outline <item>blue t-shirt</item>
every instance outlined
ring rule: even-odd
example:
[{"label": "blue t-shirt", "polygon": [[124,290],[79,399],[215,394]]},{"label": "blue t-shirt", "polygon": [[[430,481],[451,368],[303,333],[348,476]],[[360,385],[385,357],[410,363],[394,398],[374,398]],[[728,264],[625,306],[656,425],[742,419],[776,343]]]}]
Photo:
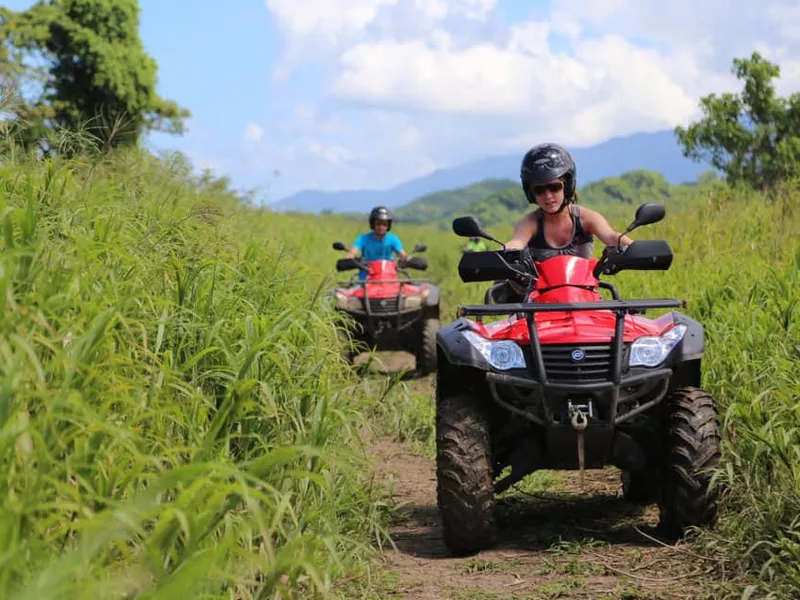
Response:
[{"label": "blue t-shirt", "polygon": [[[359,249],[364,260],[368,262],[379,260],[393,260],[393,253],[399,254],[403,249],[401,241],[395,234],[388,232],[384,235],[383,239],[379,240],[375,237],[374,232],[368,232],[358,236],[352,247]],[[367,276],[367,272],[359,269],[359,279],[364,280]]]}]

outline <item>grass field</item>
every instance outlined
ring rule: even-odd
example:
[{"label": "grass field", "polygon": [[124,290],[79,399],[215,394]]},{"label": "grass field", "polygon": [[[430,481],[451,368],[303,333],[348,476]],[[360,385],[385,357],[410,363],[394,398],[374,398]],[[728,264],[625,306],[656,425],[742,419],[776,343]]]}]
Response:
[{"label": "grass field", "polygon": [[[267,598],[330,593],[335,580],[361,572],[385,539],[387,493],[372,482],[361,443],[361,428],[377,425],[402,438],[430,445],[433,422],[426,390],[393,381],[359,381],[339,359],[335,317],[323,297],[335,280],[333,240],[349,243],[365,227],[334,217],[286,216],[248,208],[222,189],[190,182],[188,167],[178,159],[156,161],[130,151],[96,164],[87,160],[31,161],[4,152],[0,168],[0,316],[1,385],[0,390],[0,455],[4,466],[0,564],[1,598]],[[688,314],[704,323],[708,334],[703,383],[718,399],[723,416],[725,509],[718,529],[703,536],[703,543],[729,554],[732,566],[762,581],[762,591],[792,597],[800,591],[800,373],[800,190],[788,191],[772,202],[754,193],[724,190],[703,200],[697,210],[669,213],[663,223],[634,232],[634,238],[667,238],[676,254],[671,270],[664,273],[621,273],[615,281],[624,297],[671,296],[689,300]],[[481,299],[484,285],[460,283],[456,270],[461,240],[446,231],[395,225],[407,248],[420,241],[429,245],[430,277],[442,287],[442,323],[450,322],[458,303]],[[623,211],[608,216],[620,230],[633,215]],[[393,400],[389,408],[379,401],[386,392]]]}]

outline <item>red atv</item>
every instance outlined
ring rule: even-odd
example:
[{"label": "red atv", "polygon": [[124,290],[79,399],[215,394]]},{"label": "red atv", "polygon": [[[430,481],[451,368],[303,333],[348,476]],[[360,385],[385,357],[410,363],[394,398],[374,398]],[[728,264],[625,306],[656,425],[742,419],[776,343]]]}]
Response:
[{"label": "red atv", "polygon": [[[615,286],[597,278],[624,270],[667,270],[674,258],[666,240],[634,241],[626,250],[607,246],[600,259],[561,256],[534,263],[526,251],[500,250],[464,254],[458,266],[462,282],[513,279],[523,292],[522,302],[459,307],[458,319],[437,332],[438,364],[436,397],[437,495],[447,545],[455,555],[474,553],[495,543],[494,497],[537,469],[583,470],[615,465],[623,471],[623,494],[629,502],[659,504],[661,532],[670,537],[680,537],[687,527],[713,524],[717,510],[717,493],[711,485],[711,472],[720,457],[715,398],[700,388],[704,338],[703,325],[674,310],[652,320],[641,315],[646,309],[679,308],[683,303],[670,299],[621,300]],[[660,221],[666,212],[661,204],[644,204],[637,210],[635,220],[625,231]],[[479,236],[502,244],[483,230],[474,217],[461,217],[453,221],[453,232],[464,237]],[[506,315],[504,319],[485,324],[482,317]],[[598,289],[608,290],[612,299],[604,301]],[[507,467],[511,472],[496,481]]]},{"label": "red atv", "polygon": [[[426,375],[436,370],[436,333],[439,328],[439,289],[427,280],[412,279],[405,269],[427,270],[428,262],[422,257],[411,257],[406,261],[377,260],[367,263],[359,259],[341,259],[337,261],[337,271],[362,269],[368,273],[364,281],[354,278],[334,289],[333,294],[337,309],[349,315],[351,324],[350,333],[355,342],[353,350],[348,350],[346,358],[352,363],[360,346],[380,350],[404,350],[416,355],[416,374]],[[423,252],[428,248],[422,244],[414,246],[413,253]],[[337,250],[348,250],[341,242],[335,242],[332,247]]]}]

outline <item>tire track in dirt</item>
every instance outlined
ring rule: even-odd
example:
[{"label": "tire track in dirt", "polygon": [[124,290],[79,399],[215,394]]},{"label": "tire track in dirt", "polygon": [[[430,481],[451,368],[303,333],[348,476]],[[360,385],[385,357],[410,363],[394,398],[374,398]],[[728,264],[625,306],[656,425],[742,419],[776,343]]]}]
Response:
[{"label": "tire track in dirt", "polygon": [[[497,498],[498,545],[491,549],[467,558],[451,558],[444,543],[436,500],[435,462],[412,452],[407,446],[383,436],[370,442],[369,451],[377,474],[393,489],[393,500],[398,509],[390,532],[396,548],[387,550],[386,561],[391,583],[378,597],[426,600],[458,600],[583,598],[679,600],[721,597],[714,576],[720,564],[695,552],[688,541],[670,547],[652,538],[659,514],[655,506],[641,507],[623,501],[619,470],[612,468],[585,472],[585,486],[581,489],[578,472],[550,472],[552,485],[538,491],[519,491],[519,485]],[[403,353],[385,353],[374,371],[386,372],[413,368],[413,359]],[[425,381],[417,381],[417,386],[429,388]]]},{"label": "tire track in dirt", "polygon": [[715,562],[695,554],[687,542],[670,547],[649,538],[658,519],[656,507],[636,507],[622,500],[619,473],[615,468],[587,472],[584,492],[580,491],[578,472],[561,472],[564,482],[556,492],[528,494],[512,490],[498,499],[499,544],[493,548],[468,558],[451,558],[443,541],[436,500],[435,462],[411,453],[405,446],[385,437],[373,442],[370,449],[377,472],[393,487],[393,499],[400,508],[391,530],[396,549],[387,551],[386,563],[396,576],[396,589],[387,597],[426,600],[590,598],[667,600],[713,598]]}]

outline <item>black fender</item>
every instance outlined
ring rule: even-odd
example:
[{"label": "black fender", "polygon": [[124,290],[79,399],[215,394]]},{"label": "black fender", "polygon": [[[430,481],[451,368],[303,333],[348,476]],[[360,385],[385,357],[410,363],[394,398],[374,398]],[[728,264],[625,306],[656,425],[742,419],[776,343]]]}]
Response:
[{"label": "black fender", "polygon": [[472,367],[482,371],[492,370],[489,364],[473,345],[464,337],[463,333],[471,330],[470,323],[467,319],[463,317],[439,329],[436,335],[437,345],[440,356],[451,365]]},{"label": "black fender", "polygon": [[704,329],[701,323],[681,313],[673,311],[672,316],[675,324],[682,324],[686,326],[687,330],[681,342],[673,351],[673,359],[676,363],[680,363],[702,359],[705,347],[704,334]]}]

